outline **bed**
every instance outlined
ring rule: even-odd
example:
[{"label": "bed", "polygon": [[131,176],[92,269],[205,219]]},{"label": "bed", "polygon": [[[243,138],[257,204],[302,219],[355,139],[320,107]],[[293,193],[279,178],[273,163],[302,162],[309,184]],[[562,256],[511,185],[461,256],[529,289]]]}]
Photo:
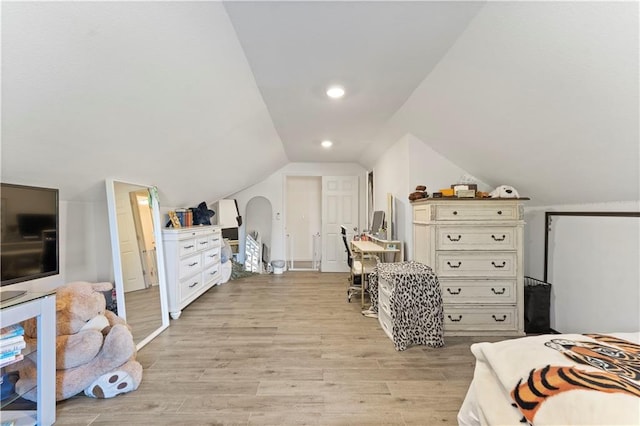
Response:
[{"label": "bed", "polygon": [[501,341],[494,343],[475,343],[470,348],[476,358],[474,377],[458,415],[458,421],[460,425],[627,425],[640,425],[640,333],[606,333],[602,334],[549,334]]}]

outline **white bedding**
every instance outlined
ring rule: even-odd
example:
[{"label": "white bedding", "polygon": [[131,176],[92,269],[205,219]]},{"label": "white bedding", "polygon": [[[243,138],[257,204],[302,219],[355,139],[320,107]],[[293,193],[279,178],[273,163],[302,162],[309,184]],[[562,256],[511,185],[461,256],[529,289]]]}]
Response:
[{"label": "white bedding", "polygon": [[471,349],[476,357],[476,366],[473,380],[458,415],[459,425],[588,425],[640,425],[640,333],[605,333],[584,335],[579,334],[543,335],[502,341],[495,343],[480,343],[472,345]]}]

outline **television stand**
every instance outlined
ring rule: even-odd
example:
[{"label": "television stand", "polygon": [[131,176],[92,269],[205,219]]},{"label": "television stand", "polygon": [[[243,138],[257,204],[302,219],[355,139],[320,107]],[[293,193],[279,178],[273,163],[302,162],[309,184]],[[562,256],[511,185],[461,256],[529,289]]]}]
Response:
[{"label": "television stand", "polygon": [[27,290],[3,290],[1,291],[0,292],[0,302],[3,302],[8,300],[11,299],[19,297],[25,294]]}]

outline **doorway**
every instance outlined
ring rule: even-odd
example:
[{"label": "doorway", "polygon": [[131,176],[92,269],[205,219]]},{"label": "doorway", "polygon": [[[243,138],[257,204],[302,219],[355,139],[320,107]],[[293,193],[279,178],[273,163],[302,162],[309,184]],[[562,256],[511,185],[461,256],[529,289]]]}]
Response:
[{"label": "doorway", "polygon": [[285,184],[286,199],[285,204],[285,229],[287,262],[289,270],[320,270],[321,250],[322,178],[318,176],[287,176]]},{"label": "doorway", "polygon": [[356,232],[359,224],[358,201],[359,195],[358,184],[359,180],[358,176],[322,176],[322,251],[321,272],[348,272],[347,255],[342,237],[341,226],[345,226],[348,232]]}]

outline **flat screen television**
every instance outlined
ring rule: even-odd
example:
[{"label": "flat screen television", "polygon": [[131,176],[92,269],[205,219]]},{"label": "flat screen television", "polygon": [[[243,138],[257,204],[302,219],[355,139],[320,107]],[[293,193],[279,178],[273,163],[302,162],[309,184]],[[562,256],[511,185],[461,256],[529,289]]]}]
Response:
[{"label": "flat screen television", "polygon": [[10,294],[16,294],[7,290],[6,286],[26,281],[58,274],[59,270],[59,191],[56,189],[1,183],[0,194],[1,221],[0,248],[1,267],[0,271],[1,281],[0,300],[6,300]]}]

